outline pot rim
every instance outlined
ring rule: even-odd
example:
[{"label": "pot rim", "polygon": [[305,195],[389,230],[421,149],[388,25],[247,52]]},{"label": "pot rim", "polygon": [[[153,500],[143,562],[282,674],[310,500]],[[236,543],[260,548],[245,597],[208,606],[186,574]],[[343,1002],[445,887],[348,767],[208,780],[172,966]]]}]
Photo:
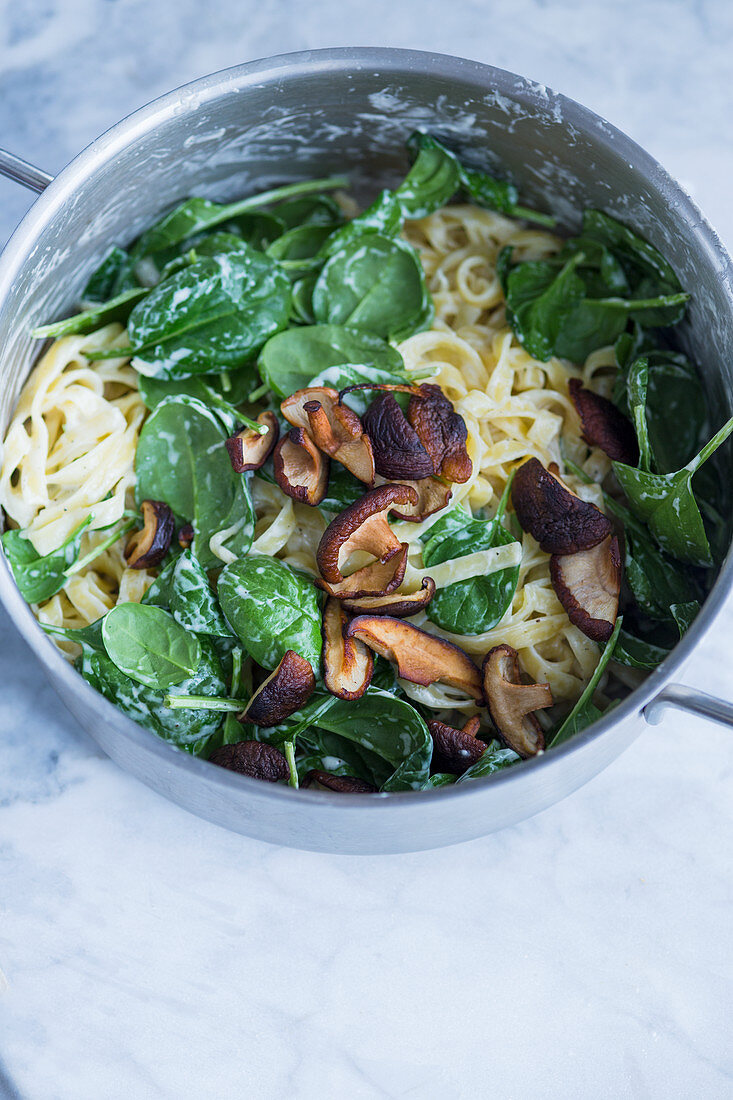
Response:
[{"label": "pot rim", "polygon": [[[227,68],[178,87],[123,118],[73,158],[31,206],[0,255],[0,303],[29,258],[46,222],[87,178],[121,151],[190,101],[195,104],[216,99],[224,90],[244,92],[252,85],[319,69],[323,75],[373,66],[385,75],[414,71],[483,86],[526,107],[554,108],[579,130],[592,133],[595,139],[644,173],[650,185],[692,225],[723,282],[733,318],[733,264],[719,237],[688,194],[649,153],[612,124],[579,103],[517,74],[482,63],[439,53],[378,47],[345,47],[286,53]],[[418,798],[425,802],[487,795],[493,785],[521,782],[528,773],[561,767],[566,760],[625,720],[641,713],[687,659],[712,626],[733,586],[733,551],[730,547],[714,584],[692,626],[660,666],[612,710],[562,746],[487,777],[480,783],[429,790],[397,792],[377,798],[372,795],[352,795],[346,800],[331,792],[305,791],[262,782],[214,766],[171,745],[123,714],[80,676],[43,631],[16,586],[4,555],[0,569],[0,602],[53,681],[58,677],[70,692],[84,695],[104,719],[123,729],[124,735],[162,764],[182,769],[247,799],[250,792],[298,807],[374,808],[383,813],[386,805],[399,809]]]}]

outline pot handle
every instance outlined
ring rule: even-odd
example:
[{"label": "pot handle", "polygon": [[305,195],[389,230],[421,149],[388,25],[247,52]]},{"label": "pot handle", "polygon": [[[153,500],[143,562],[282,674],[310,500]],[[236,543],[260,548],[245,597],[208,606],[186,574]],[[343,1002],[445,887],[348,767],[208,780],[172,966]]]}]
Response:
[{"label": "pot handle", "polygon": [[5,150],[0,149],[0,174],[40,194],[52,181],[54,177],[24,160]]},{"label": "pot handle", "polygon": [[676,708],[733,728],[733,704],[719,699],[713,696],[679,684],[669,684],[642,710],[647,723],[656,725],[661,721],[664,713],[669,708]]}]

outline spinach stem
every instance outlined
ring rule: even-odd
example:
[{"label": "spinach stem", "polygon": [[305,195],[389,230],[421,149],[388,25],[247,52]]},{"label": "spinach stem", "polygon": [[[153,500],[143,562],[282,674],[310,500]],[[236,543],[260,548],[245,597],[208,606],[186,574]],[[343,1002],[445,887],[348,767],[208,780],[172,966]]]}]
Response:
[{"label": "spinach stem", "polygon": [[269,385],[266,383],[263,384],[251,392],[248,396],[247,400],[252,403],[262,399],[269,390]]},{"label": "spinach stem", "polygon": [[265,435],[269,430],[267,425],[258,423],[258,422],[240,413],[236,413],[239,420],[243,425],[245,427],[259,435]]},{"label": "spinach stem", "polygon": [[555,227],[557,223],[557,219],[551,215],[543,214],[520,205],[516,205],[512,207],[511,216],[523,219],[551,229]]},{"label": "spinach stem", "polygon": [[222,390],[226,393],[230,392],[232,388],[232,384],[229,372],[225,370],[220,372],[220,377],[222,388]]},{"label": "spinach stem", "polygon": [[70,577],[80,571],[92,562],[122,537],[126,533],[133,529],[137,522],[137,517],[129,520],[119,529],[64,571],[64,576]]},{"label": "spinach stem", "polygon": [[298,776],[295,759],[295,746],[293,741],[286,741],[283,746],[290,773],[288,782],[291,787],[298,789],[299,785]]},{"label": "spinach stem", "polygon": [[730,435],[733,430],[733,416],[728,421],[713,437],[702,449],[699,454],[689,462],[685,468],[693,473],[697,471],[702,465]]},{"label": "spinach stem", "polygon": [[208,696],[186,695],[165,695],[164,704],[171,709],[201,709],[228,712],[243,711],[246,707],[248,701],[228,698],[219,698]]},{"label": "spinach stem", "polygon": [[300,181],[257,194],[222,208],[223,212],[220,220],[228,220],[253,209],[292,197],[311,193],[348,187],[350,182],[346,176],[338,176],[319,180]]}]

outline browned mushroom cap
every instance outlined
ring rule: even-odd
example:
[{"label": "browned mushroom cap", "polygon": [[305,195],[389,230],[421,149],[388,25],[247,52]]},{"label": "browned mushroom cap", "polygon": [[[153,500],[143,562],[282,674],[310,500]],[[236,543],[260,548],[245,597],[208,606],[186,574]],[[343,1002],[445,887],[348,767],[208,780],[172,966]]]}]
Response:
[{"label": "browned mushroom cap", "polygon": [[415,489],[418,499],[416,504],[402,505],[392,510],[392,514],[397,518],[412,522],[420,522],[436,512],[446,507],[452,497],[452,491],[446,483],[435,477],[431,477],[413,481],[401,479],[400,484],[407,485]]},{"label": "browned mushroom cap", "polygon": [[383,477],[393,481],[405,479],[418,480],[435,474],[434,463],[391,392],[381,394],[371,403],[363,417],[363,425],[370,439],[374,456],[375,470]]},{"label": "browned mushroom cap", "polygon": [[372,651],[357,639],[344,637],[344,632],[349,620],[339,601],[333,597],[326,600],[322,621],[324,682],[328,691],[339,698],[349,700],[360,698],[370,684],[373,672],[374,661]]},{"label": "browned mushroom cap", "polygon": [[357,598],[343,598],[343,607],[356,614],[388,615],[397,618],[402,618],[412,616],[425,608],[434,596],[436,589],[435,583],[431,577],[425,577],[422,582],[421,589],[411,594],[396,592],[386,595]]},{"label": "browned mushroom cap", "polygon": [[238,721],[266,727],[277,725],[303,706],[315,689],[315,677],[310,662],[292,650],[288,650],[276,668],[255,691],[244,710],[237,715]]},{"label": "browned mushroom cap", "polygon": [[123,554],[128,568],[141,569],[157,566],[167,554],[173,536],[175,525],[172,511],[164,502],[153,500],[143,500],[141,506],[143,525],[141,530],[133,533],[128,540]]},{"label": "browned mushroom cap", "polygon": [[506,744],[521,756],[525,758],[536,754],[544,749],[544,734],[533,712],[551,706],[553,701],[549,684],[521,683],[517,651],[508,645],[504,644],[492,648],[483,661],[483,682],[485,699],[494,725]]},{"label": "browned mushroom cap", "polygon": [[271,745],[253,740],[222,746],[213,751],[209,758],[209,762],[247,776],[271,782],[288,779],[289,769],[285,756]]},{"label": "browned mushroom cap", "polygon": [[370,491],[349,506],[329,524],[320,541],[316,554],[316,559],[320,573],[327,582],[335,583],[344,579],[340,568],[354,551],[361,550],[371,554],[381,562],[386,562],[402,548],[402,544],[392,531],[387,522],[387,515],[395,505],[417,503],[417,494],[414,489],[401,485],[384,485]]},{"label": "browned mushroom cap", "polygon": [[636,466],[639,456],[638,444],[632,423],[611,401],[583,387],[579,379],[571,379],[568,384],[570,396],[581,422],[583,440],[591,446],[600,447],[611,459],[629,465]]},{"label": "browned mushroom cap", "polygon": [[316,401],[323,405],[330,407],[333,403],[338,402],[339,395],[337,391],[329,387],[308,387],[297,391],[282,401],[280,406],[282,414],[289,423],[295,427],[301,427],[310,431],[310,423],[308,414],[304,407],[309,402]]},{"label": "browned mushroom cap", "polygon": [[329,460],[319,449],[303,428],[293,428],[289,433],[281,438],[275,449],[273,462],[276,481],[282,491],[295,500],[313,506],[318,505],[325,495],[328,483]]},{"label": "browned mushroom cap", "polygon": [[437,682],[458,688],[479,702],[482,698],[481,676],[478,669],[463,650],[418,628],[403,620],[388,616],[361,615],[352,620],[346,630],[346,636],[358,638],[380,655],[396,663],[399,677],[424,686]]},{"label": "browned mushroom cap", "polygon": [[471,718],[462,729],[457,729],[438,721],[428,721],[427,725],[433,740],[435,752],[438,758],[437,764],[440,770],[450,771],[455,774],[462,774],[480,759],[487,747],[486,743],[475,736],[481,722],[476,718]]},{"label": "browned mushroom cap", "polygon": [[337,582],[329,582],[319,576],[315,580],[316,585],[337,599],[358,599],[377,596],[383,596],[394,592],[402,583],[406,570],[408,545],[404,542],[383,561],[378,560],[358,570]]},{"label": "browned mushroom cap", "polygon": [[320,449],[344,466],[359,479],[371,486],[374,481],[375,470],[371,444],[356,413],[344,405],[339,404],[337,391],[327,387],[311,387],[297,391],[281,403],[281,410],[286,419],[295,426],[305,428]]},{"label": "browned mushroom cap", "polygon": [[240,473],[260,468],[269,456],[278,440],[279,432],[279,425],[275,414],[270,411],[263,411],[257,417],[257,423],[267,427],[267,434],[259,434],[251,428],[245,427],[226,440],[226,446],[233,469]]},{"label": "browned mushroom cap", "polygon": [[573,554],[596,545],[612,533],[612,526],[607,517],[594,505],[581,499],[567,487],[560,477],[546,469],[536,458],[530,458],[516,470],[511,491],[513,505],[521,527],[534,537],[544,552],[552,554]]},{"label": "browned mushroom cap", "polygon": [[188,523],[179,528],[177,539],[180,546],[184,549],[186,549],[190,547],[194,539],[194,529],[192,524]]},{"label": "browned mushroom cap", "polygon": [[360,794],[377,793],[377,788],[366,781],[352,776],[339,776],[317,769],[311,769],[300,784],[301,788],[307,788],[314,787],[339,793],[351,793]]},{"label": "browned mushroom cap", "polygon": [[611,536],[593,548],[570,555],[553,555],[550,560],[550,573],[553,586],[571,622],[593,641],[606,642],[610,638],[617,616],[622,574],[622,565],[618,540],[615,536]]},{"label": "browned mushroom cap", "polygon": [[435,471],[453,482],[463,483],[471,477],[472,463],[466,449],[467,433],[465,422],[438,385],[430,384],[420,384],[417,394],[410,396],[407,412],[407,418],[433,462]]}]

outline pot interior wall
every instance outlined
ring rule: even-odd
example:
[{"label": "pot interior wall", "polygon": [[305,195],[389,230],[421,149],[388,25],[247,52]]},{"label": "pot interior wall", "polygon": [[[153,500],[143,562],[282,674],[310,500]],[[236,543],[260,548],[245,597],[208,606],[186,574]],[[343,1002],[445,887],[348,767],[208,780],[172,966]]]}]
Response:
[{"label": "pot interior wall", "polygon": [[[35,349],[29,339],[30,328],[71,311],[88,276],[112,243],[126,243],[170,205],[193,193],[224,200],[291,179],[347,173],[363,201],[406,171],[405,137],[416,127],[428,128],[461,152],[471,163],[507,173],[518,183],[524,200],[559,214],[566,229],[577,226],[579,210],[588,205],[602,207],[635,225],[664,252],[694,295],[683,340],[694,346],[715,409],[728,408],[731,391],[729,311],[719,257],[707,248],[655,164],[616,133],[572,103],[504,73],[457,60],[384,53],[397,59],[378,68],[323,60],[276,61],[252,73],[215,76],[149,108],[126,140],[113,131],[98,141],[70,171],[62,202],[48,203],[54,206],[15,281],[0,313],[0,360],[3,366],[0,427],[4,427]],[[409,58],[418,58],[427,71],[416,71]],[[487,87],[485,73],[496,73],[495,86]]]}]

